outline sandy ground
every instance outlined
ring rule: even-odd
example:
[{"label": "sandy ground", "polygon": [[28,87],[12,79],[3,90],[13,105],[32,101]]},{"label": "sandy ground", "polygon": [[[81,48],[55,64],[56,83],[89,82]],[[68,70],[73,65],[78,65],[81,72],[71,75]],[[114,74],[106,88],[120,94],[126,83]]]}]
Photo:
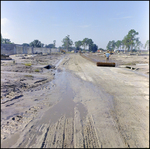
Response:
[{"label": "sandy ground", "polygon": [[[147,67],[149,64],[149,56],[138,56],[116,55],[112,55],[110,61],[114,61],[117,63],[117,67],[97,67],[95,63],[89,61],[78,54],[55,54],[53,55],[46,55],[24,56],[22,60],[22,56],[12,55],[11,58],[15,60],[15,64],[12,60],[1,60],[1,147],[27,148],[29,147],[46,148],[55,147],[66,148],[70,147],[79,148],[85,148],[128,147],[149,147],[149,68]],[[102,55],[93,54],[88,56],[103,62],[104,58]],[[56,69],[45,69],[45,65],[55,65]],[[125,66],[129,65],[139,69],[129,69],[121,66]],[[27,63],[31,63],[31,66],[26,66]]]}]

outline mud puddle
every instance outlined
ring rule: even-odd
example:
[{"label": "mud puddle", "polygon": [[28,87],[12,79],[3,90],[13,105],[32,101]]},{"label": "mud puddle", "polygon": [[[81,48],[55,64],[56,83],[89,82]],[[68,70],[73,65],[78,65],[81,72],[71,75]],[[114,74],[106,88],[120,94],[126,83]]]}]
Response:
[{"label": "mud puddle", "polygon": [[[23,147],[35,145],[38,140],[39,137],[42,137],[42,133],[40,129],[38,129],[44,126],[42,125],[47,125],[51,126],[56,124],[59,120],[61,117],[65,117],[66,119],[73,118],[74,120],[74,109],[77,108],[80,113],[80,117],[82,121],[86,118],[87,112],[87,110],[81,102],[79,102],[75,103],[73,100],[76,95],[72,88],[71,87],[70,80],[74,80],[74,76],[69,72],[68,72],[63,68],[64,69],[60,72],[57,72],[56,70],[55,78],[53,81],[49,82],[49,86],[53,85],[51,84],[56,84],[56,86],[49,92],[51,93],[49,98],[50,104],[52,98],[53,98],[59,101],[55,104],[45,112],[44,111],[39,114],[44,116],[39,116],[35,118],[36,119],[32,122],[32,126],[30,128],[26,128],[22,133],[19,138],[21,138],[21,139],[14,140],[14,143],[6,141],[3,142],[3,146],[8,146],[9,144],[9,147],[16,143],[18,144],[17,146],[19,147]],[[16,134],[15,134],[9,139],[10,141],[13,136],[14,138]],[[20,141],[17,143],[17,140]]]},{"label": "mud puddle", "polygon": [[55,88],[56,92],[52,94],[51,95],[51,96],[55,96],[55,94],[60,94],[59,99],[60,101],[46,112],[43,117],[40,123],[48,123],[50,120],[52,123],[56,123],[61,116],[65,115],[66,118],[73,117],[74,117],[74,109],[76,106],[81,114],[81,118],[82,120],[85,116],[86,118],[87,111],[83,104],[79,102],[77,103],[76,104],[73,100],[76,95],[73,91],[71,87],[70,82],[69,80],[73,80],[73,76],[63,68],[63,71],[61,72],[56,72],[55,78],[52,82],[52,84],[57,84],[57,87]]}]

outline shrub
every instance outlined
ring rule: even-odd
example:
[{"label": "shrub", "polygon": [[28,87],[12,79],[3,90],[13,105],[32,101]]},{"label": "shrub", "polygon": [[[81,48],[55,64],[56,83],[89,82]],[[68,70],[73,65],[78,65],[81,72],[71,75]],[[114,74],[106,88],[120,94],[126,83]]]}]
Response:
[{"label": "shrub", "polygon": [[134,62],[129,62],[131,63],[127,63],[124,65],[136,65],[136,63]]},{"label": "shrub", "polygon": [[25,63],[25,66],[31,66],[33,64],[29,63]]},{"label": "shrub", "polygon": [[39,69],[35,69],[35,72],[40,72],[40,70]]}]

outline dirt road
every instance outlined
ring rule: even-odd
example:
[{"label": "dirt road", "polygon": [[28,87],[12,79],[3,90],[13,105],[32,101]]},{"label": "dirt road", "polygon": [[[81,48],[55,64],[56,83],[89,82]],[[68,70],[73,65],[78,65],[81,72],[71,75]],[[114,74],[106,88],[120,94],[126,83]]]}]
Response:
[{"label": "dirt road", "polygon": [[[47,82],[24,92],[22,96],[16,99],[17,103],[11,103],[12,101],[7,102],[7,108],[6,103],[2,105],[1,115],[6,112],[5,109],[8,108],[11,112],[14,107],[18,107],[18,112],[16,116],[8,118],[9,121],[5,120],[6,124],[1,129],[7,138],[3,139],[1,147],[17,147],[22,148],[26,147],[49,148],[51,147],[56,148],[66,148],[70,147],[79,148],[84,148],[129,147],[149,147],[149,76],[140,75],[128,69],[113,67],[98,67],[93,63],[76,54],[72,54],[70,55],[65,55],[60,62],[55,71],[55,77],[53,81]],[[11,123],[11,132],[9,126]],[[13,131],[17,126],[19,128]],[[8,128],[11,133],[7,132]],[[24,111],[21,115],[20,111]]]}]

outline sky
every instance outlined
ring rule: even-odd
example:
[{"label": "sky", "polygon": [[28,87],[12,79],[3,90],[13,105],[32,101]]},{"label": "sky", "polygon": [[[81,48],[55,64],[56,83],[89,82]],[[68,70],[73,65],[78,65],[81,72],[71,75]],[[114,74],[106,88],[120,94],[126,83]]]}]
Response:
[{"label": "sky", "polygon": [[114,40],[123,40],[124,36],[126,36],[131,29],[133,29],[140,34],[137,36],[144,46],[149,37],[149,1],[1,1],[1,33],[3,38],[8,38],[13,42],[17,44],[30,43],[36,39],[40,41],[45,44],[53,44],[53,41],[56,40],[56,47],[62,46],[62,41],[68,34],[73,43],[86,38],[92,39],[95,44],[100,48],[106,49],[108,42]]}]

